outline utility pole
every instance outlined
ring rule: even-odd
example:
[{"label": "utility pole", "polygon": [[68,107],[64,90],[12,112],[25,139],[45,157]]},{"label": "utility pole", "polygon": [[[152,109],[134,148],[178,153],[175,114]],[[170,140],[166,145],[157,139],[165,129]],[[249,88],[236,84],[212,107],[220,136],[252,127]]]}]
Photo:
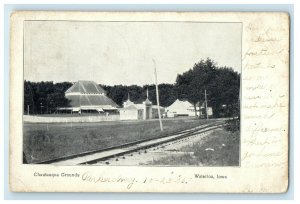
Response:
[{"label": "utility pole", "polygon": [[40,103],[40,114],[42,114],[42,108],[44,107],[42,103]]},{"label": "utility pole", "polygon": [[205,91],[205,103],[206,115],[206,119],[208,119],[208,115],[207,104],[207,97],[206,88]]},{"label": "utility pole", "polygon": [[160,126],[161,131],[163,131],[163,127],[161,117],[160,108],[159,97],[158,86],[157,81],[157,77],[156,64],[154,59],[152,59],[154,64],[154,71],[155,77],[156,91],[156,95],[157,101],[158,111]]}]

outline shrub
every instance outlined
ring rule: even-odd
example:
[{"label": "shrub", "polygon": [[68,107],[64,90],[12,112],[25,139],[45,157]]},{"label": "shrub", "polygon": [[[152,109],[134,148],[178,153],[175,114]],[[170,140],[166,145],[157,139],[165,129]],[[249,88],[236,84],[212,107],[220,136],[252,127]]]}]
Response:
[{"label": "shrub", "polygon": [[225,130],[229,131],[233,133],[239,131],[240,131],[240,119],[238,118],[234,119],[232,119],[226,120],[225,125]]}]

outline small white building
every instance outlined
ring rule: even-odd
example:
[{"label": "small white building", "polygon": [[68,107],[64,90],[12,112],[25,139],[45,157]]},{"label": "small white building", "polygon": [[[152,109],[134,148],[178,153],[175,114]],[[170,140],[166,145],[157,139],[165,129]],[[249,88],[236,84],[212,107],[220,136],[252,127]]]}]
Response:
[{"label": "small white building", "polygon": [[152,119],[152,114],[153,110],[152,107],[152,103],[148,98],[148,89],[147,92],[147,98],[143,103],[139,104],[134,104],[130,99],[128,94],[128,100],[123,103],[123,108],[121,108],[119,109],[120,115],[120,120],[143,120]]},{"label": "small white building", "polygon": [[[206,112],[205,107],[201,107],[200,110],[199,115],[200,113],[199,117],[201,118],[205,118],[206,116]],[[207,114],[210,119],[213,115],[213,112],[212,107],[207,107]]]},{"label": "small white building", "polygon": [[134,104],[120,109],[119,108],[120,116],[120,120],[135,120],[139,119],[139,110]]},{"label": "small white building", "polygon": [[155,105],[153,105],[152,108],[152,118],[159,118],[158,110],[158,106],[160,109],[160,113],[163,118],[165,114],[165,108],[161,106]]}]

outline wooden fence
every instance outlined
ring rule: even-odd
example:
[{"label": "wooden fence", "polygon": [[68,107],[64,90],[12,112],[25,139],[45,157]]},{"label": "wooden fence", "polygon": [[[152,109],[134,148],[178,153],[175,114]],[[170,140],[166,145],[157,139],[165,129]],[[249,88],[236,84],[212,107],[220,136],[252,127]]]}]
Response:
[{"label": "wooden fence", "polygon": [[23,120],[24,122],[39,123],[67,123],[76,122],[80,123],[87,122],[93,122],[112,121],[116,121],[120,120],[120,116],[119,115],[99,116],[87,116],[77,117],[79,116],[73,117],[53,117],[49,116],[45,117],[41,116],[35,116],[25,115],[23,116]]}]

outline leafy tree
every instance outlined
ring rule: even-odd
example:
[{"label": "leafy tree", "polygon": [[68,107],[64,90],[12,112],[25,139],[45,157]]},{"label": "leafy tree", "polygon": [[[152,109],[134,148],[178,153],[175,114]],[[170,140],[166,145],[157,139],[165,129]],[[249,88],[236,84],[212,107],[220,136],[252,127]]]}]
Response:
[{"label": "leafy tree", "polygon": [[188,71],[178,75],[175,84],[178,96],[179,99],[186,100],[194,104],[195,110],[198,103],[200,107],[205,100],[204,92],[207,91],[208,106],[211,106],[215,117],[228,116],[232,115],[235,111],[234,110],[239,105],[237,105],[239,93],[239,87],[240,75],[231,68],[223,67],[217,67],[217,64],[212,60],[208,58],[206,61],[202,60],[194,65],[193,68]]},{"label": "leafy tree", "polygon": [[215,76],[216,69],[216,65],[212,60],[208,59],[206,61],[202,60],[194,65],[193,68],[188,71],[183,73],[182,75],[178,75],[176,81],[176,86],[177,92],[179,99],[186,100],[187,100],[193,104],[196,111],[196,105],[198,104],[202,104],[204,101],[204,94],[205,90],[209,90],[213,85]]},{"label": "leafy tree", "polygon": [[107,93],[108,96],[115,102],[120,106],[122,106],[123,101],[127,100],[127,97],[128,91],[125,86],[120,85],[116,85],[112,87],[111,87]]},{"label": "leafy tree", "polygon": [[36,111],[34,110],[35,106],[35,102],[34,100],[35,96],[34,95],[35,93],[32,86],[31,82],[29,82],[25,81],[24,86],[24,114],[32,114]]},{"label": "leafy tree", "polygon": [[24,114],[27,114],[29,107],[29,114],[33,114],[50,113],[54,112],[56,108],[61,107],[66,107],[69,105],[69,101],[65,98],[65,91],[73,84],[69,82],[66,82],[53,84],[53,82],[36,82],[24,81]]},{"label": "leafy tree", "polygon": [[[160,105],[164,107],[167,107],[171,105],[177,98],[177,93],[174,85],[172,84],[160,84],[158,85],[159,93]],[[156,102],[156,99],[155,100]]]}]

